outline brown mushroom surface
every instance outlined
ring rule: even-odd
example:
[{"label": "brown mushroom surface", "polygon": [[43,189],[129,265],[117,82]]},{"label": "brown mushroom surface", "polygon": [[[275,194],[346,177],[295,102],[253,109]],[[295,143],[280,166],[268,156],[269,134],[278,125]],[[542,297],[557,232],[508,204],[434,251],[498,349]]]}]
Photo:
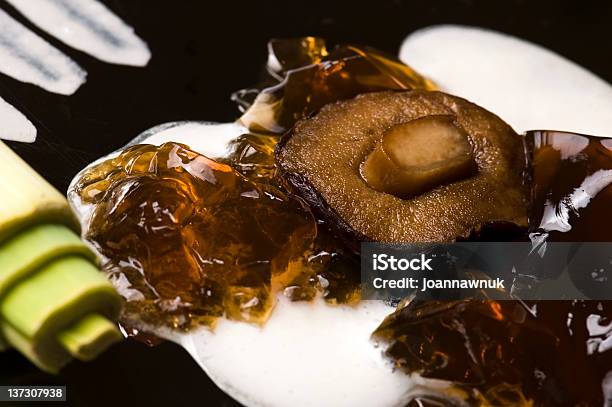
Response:
[{"label": "brown mushroom surface", "polygon": [[359,240],[390,242],[416,242],[449,241],[467,237],[487,223],[510,222],[526,227],[526,201],[523,183],[524,153],[522,138],[497,116],[466,100],[439,92],[409,91],[371,93],[325,106],[317,115],[299,122],[279,143],[276,153],[276,160],[282,174],[292,188],[326,219],[329,224]]}]

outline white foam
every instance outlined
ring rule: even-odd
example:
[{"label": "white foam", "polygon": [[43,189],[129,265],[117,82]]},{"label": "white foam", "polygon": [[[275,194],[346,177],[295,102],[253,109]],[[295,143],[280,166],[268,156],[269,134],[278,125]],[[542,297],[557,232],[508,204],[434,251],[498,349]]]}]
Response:
[{"label": "white foam", "polygon": [[48,32],[68,45],[91,55],[103,61],[118,64],[137,66],[145,66],[150,59],[151,55],[148,45],[135,34],[133,28],[128,25],[101,3],[94,0],[6,0],[13,6],[40,28]]},{"label": "white foam", "polygon": [[12,77],[20,81],[37,85],[51,92],[67,95],[74,93],[86,80],[86,72],[79,67],[75,62],[0,9],[0,72]]},{"label": "white foam", "polygon": [[217,158],[222,157],[227,153],[228,145],[231,141],[243,134],[248,133],[248,129],[243,125],[238,122],[224,123],[218,123],[199,121],[179,121],[161,124],[151,128],[143,132],[128,144],[148,144],[159,145],[171,141],[188,145],[193,150],[210,158]]},{"label": "white foam", "polygon": [[0,139],[24,142],[31,143],[35,141],[37,132],[35,126],[19,111],[7,102],[0,98]]},{"label": "white foam", "polygon": [[463,97],[488,109],[510,124],[518,132],[537,129],[560,130],[612,137],[612,86],[582,67],[545,48],[511,36],[479,28],[450,25],[427,27],[408,36],[401,46],[400,59],[436,82],[443,91]]},{"label": "white foam", "polygon": [[214,333],[205,328],[189,334],[172,333],[168,336],[185,348],[220,388],[245,405],[273,407],[292,406],[334,406],[338,407],[375,406],[383,407],[404,405],[408,394],[417,387],[419,380],[398,371],[394,372],[382,353],[370,340],[371,333],[393,309],[379,301],[362,301],[358,306],[331,306],[320,300],[313,302],[293,302],[281,297],[270,318],[263,327],[225,320],[220,321]]}]

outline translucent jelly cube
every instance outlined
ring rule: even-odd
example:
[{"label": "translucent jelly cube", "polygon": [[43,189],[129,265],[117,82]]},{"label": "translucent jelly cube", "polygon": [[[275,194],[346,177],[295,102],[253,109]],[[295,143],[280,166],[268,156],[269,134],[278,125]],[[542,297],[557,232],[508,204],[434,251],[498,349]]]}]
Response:
[{"label": "translucent jelly cube", "polygon": [[188,329],[195,323],[211,324],[219,316],[259,323],[265,321],[274,303],[274,293],[301,272],[305,258],[316,236],[316,224],[309,210],[300,202],[271,185],[252,182],[226,164],[216,162],[175,143],[167,143],[161,146],[141,145],[128,148],[117,157],[93,167],[84,174],[76,188],[83,201],[93,206],[93,213],[86,236],[107,260],[106,269],[127,301],[127,319],[132,317]]}]

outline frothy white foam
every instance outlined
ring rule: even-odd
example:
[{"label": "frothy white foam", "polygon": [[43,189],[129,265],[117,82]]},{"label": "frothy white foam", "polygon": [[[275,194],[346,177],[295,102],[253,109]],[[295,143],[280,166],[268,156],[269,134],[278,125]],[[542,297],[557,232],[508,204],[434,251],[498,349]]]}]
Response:
[{"label": "frothy white foam", "polygon": [[129,143],[129,145],[138,144],[148,144],[159,145],[171,141],[188,145],[193,150],[210,158],[216,158],[223,157],[227,152],[228,144],[242,134],[248,133],[248,129],[238,122],[226,123],[217,123],[198,121],[179,121],[173,122],[165,123],[146,130]]},{"label": "frothy white foam", "polygon": [[149,61],[151,54],[147,44],[135,34],[133,28],[128,25],[101,3],[94,0],[6,0],[13,6],[39,27],[48,32],[68,45],[91,55],[103,61],[118,64],[137,66],[145,66]]},{"label": "frothy white foam", "polygon": [[280,407],[285,406],[403,406],[407,395],[419,387],[419,379],[394,370],[378,348],[370,340],[371,333],[393,309],[379,301],[362,301],[358,306],[331,306],[320,300],[313,302],[291,302],[281,296],[270,318],[263,327],[225,320],[220,321],[214,332],[204,328],[190,334],[170,333],[166,336],[183,346],[215,382],[222,389],[244,404],[250,406]]},{"label": "frothy white foam", "polygon": [[488,109],[510,124],[518,132],[539,129],[559,130],[612,137],[612,86],[582,67],[551,51],[526,41],[507,35],[483,29],[451,25],[442,25],[423,29],[410,34],[401,46],[400,59],[436,82],[443,91],[463,97]]},{"label": "frothy white foam", "polygon": [[7,102],[0,98],[0,139],[24,142],[31,143],[35,141],[37,132],[33,124],[19,111]]}]

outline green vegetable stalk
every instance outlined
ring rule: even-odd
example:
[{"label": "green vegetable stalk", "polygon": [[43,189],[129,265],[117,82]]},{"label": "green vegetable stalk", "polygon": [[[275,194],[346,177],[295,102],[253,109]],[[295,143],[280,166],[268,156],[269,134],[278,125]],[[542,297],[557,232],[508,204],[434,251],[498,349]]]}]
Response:
[{"label": "green vegetable stalk", "polygon": [[0,350],[9,346],[16,348],[43,370],[54,373],[72,359],[91,360],[122,337],[113,321],[119,315],[121,299],[103,274],[97,269],[95,256],[77,236],[78,226],[65,198],[0,141],[0,226]]}]

